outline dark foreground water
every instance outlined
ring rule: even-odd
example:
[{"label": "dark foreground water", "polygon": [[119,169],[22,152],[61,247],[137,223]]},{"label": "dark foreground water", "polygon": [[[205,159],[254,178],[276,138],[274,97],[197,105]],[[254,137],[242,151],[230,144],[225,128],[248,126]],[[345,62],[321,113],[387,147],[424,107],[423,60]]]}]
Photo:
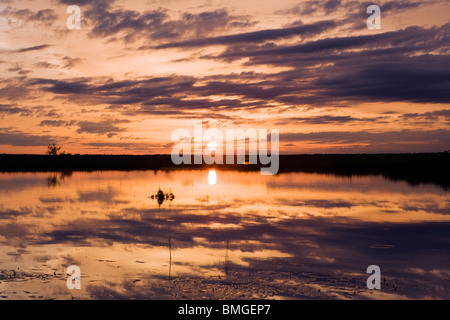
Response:
[{"label": "dark foreground water", "polygon": [[[409,299],[450,299],[450,193],[434,185],[411,186],[404,182],[392,182],[376,176],[345,178],[329,175],[290,173],[263,177],[257,172],[248,173],[224,171],[177,171],[163,172],[143,171],[117,172],[35,173],[0,173],[0,299],[222,299]],[[369,290],[366,285],[368,265],[378,265],[381,269],[381,290]],[[68,265],[78,265],[81,271],[81,289],[67,289]],[[154,196],[159,188],[175,197],[157,200]]]}]

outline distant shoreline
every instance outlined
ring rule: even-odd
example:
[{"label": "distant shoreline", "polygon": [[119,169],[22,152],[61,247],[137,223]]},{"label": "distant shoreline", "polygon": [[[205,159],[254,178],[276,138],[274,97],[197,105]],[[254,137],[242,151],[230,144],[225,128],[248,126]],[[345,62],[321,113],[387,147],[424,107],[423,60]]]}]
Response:
[{"label": "distant shoreline", "polygon": [[[392,180],[404,180],[413,185],[424,183],[430,183],[438,185],[446,190],[450,190],[450,153],[446,152],[439,153],[391,154],[315,154],[293,155],[280,155],[280,166],[279,173],[288,172],[305,172],[324,173],[347,176],[358,175],[381,175]],[[136,170],[163,170],[186,169],[212,169],[246,171],[255,171],[260,169],[262,165],[227,164],[215,165],[176,165],[172,163],[170,155],[61,155],[57,156],[41,155],[0,154],[0,172],[85,171],[94,171],[117,170],[125,171]]]}]

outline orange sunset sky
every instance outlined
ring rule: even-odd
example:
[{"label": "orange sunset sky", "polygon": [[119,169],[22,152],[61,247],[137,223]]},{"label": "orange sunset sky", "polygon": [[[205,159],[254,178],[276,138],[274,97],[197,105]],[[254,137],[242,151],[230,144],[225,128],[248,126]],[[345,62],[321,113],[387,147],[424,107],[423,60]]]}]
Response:
[{"label": "orange sunset sky", "polygon": [[[182,0],[117,1],[111,0],[58,0],[28,1],[0,0],[0,153],[45,153],[47,143],[59,143],[67,153],[140,154],[171,153],[171,134],[175,129],[185,128],[193,132],[194,121],[202,121],[205,128],[279,129],[280,153],[366,153],[389,152],[434,152],[450,150],[450,0],[354,1],[350,0],[310,1],[276,0],[223,0],[218,1]],[[381,7],[381,30],[368,30],[366,7],[375,3]],[[68,5],[78,5],[81,10],[81,29],[69,30],[66,25]]]}]

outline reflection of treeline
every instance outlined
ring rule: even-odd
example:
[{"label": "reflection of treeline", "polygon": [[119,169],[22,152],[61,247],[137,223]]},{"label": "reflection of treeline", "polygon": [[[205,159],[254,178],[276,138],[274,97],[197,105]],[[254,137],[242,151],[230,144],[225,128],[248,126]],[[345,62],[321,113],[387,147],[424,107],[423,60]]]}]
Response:
[{"label": "reflection of treeline", "polygon": [[67,178],[70,178],[72,175],[72,171],[63,171],[61,172],[55,172],[50,175],[47,179],[48,185],[50,187],[54,187],[60,184],[60,182],[64,181],[66,177]]},{"label": "reflection of treeline", "polygon": [[[439,185],[446,189],[450,189],[450,152],[442,153],[402,154],[348,154],[326,155],[280,155],[280,172],[305,172],[326,173],[342,175],[357,175],[380,174],[388,178],[396,180],[404,180],[411,184],[432,183]],[[0,171],[64,171],[71,170],[75,171],[112,170],[159,170],[180,168],[181,169],[194,169],[211,167],[206,165],[173,165],[170,155],[144,155],[140,156],[126,155],[69,155],[56,157],[45,155],[0,155]],[[227,170],[252,171],[260,169],[261,165],[232,165],[226,164],[220,165],[214,164],[215,168]]]},{"label": "reflection of treeline", "polygon": [[450,190],[450,153],[445,152],[441,153],[401,154],[350,154],[328,155],[300,155],[284,156],[280,157],[280,172],[296,171],[322,173],[326,173],[351,176],[352,175],[362,175],[379,174],[391,180],[403,180],[413,185],[424,183],[432,183],[440,186],[447,190]]}]

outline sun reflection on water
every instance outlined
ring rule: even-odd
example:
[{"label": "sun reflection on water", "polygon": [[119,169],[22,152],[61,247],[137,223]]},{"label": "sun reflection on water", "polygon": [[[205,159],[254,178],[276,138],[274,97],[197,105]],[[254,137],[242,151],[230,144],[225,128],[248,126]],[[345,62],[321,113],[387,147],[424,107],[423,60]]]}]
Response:
[{"label": "sun reflection on water", "polygon": [[215,170],[209,170],[208,175],[208,181],[209,185],[215,185],[217,181],[217,175]]}]

